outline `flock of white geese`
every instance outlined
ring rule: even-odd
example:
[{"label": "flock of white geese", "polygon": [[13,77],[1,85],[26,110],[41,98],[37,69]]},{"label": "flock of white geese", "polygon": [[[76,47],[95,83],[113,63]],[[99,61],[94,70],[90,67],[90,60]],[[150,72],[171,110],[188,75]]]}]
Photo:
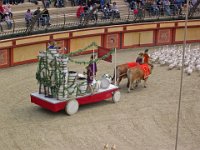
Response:
[{"label": "flock of white geese", "polygon": [[[179,69],[180,70],[182,66],[183,54],[183,45],[176,45],[172,46],[167,46],[161,47],[150,54],[151,62],[160,64],[162,66],[167,65],[169,70],[175,69]],[[185,48],[184,65],[184,72],[190,75],[195,71],[200,71],[200,45],[191,46],[191,44],[187,44]]]}]

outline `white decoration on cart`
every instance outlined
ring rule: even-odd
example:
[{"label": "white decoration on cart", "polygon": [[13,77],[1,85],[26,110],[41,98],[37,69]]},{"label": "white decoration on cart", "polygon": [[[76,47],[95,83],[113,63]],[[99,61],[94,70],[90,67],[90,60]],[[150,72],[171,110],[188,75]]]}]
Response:
[{"label": "white decoration on cart", "polygon": [[41,89],[42,84],[44,84],[44,92],[45,96],[50,97],[56,98],[60,100],[63,100],[67,98],[68,93],[66,90],[66,89],[68,86],[68,69],[67,67],[68,59],[67,57],[63,58],[63,56],[58,53],[57,49],[49,49],[45,52],[40,52],[39,55],[39,63],[38,68],[39,68],[36,74],[36,77],[40,83],[39,91],[43,91]]},{"label": "white decoration on cart", "polygon": [[101,82],[100,80],[97,80],[94,87],[94,91],[97,92],[98,92],[100,88]]},{"label": "white decoration on cart", "polygon": [[112,81],[112,77],[108,74],[104,74],[101,79],[101,83],[100,88],[105,89],[107,89],[110,85]]},{"label": "white decoration on cart", "polygon": [[68,74],[68,82],[69,84],[73,84],[76,80],[78,74],[76,73],[78,72],[73,71],[69,71]]},{"label": "white decoration on cart", "polygon": [[77,91],[78,89],[77,94],[78,95],[82,95],[86,94],[87,90],[87,79],[83,77],[78,77],[77,81],[78,87]]}]

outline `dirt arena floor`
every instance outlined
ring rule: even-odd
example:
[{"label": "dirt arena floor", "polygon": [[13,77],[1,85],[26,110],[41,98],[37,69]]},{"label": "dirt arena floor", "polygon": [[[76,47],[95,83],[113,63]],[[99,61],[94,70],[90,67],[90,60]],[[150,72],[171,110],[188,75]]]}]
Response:
[{"label": "dirt arena floor", "polygon": [[[41,108],[30,101],[30,93],[39,90],[35,76],[37,64],[33,64],[23,65],[0,70],[0,150],[103,150],[104,144],[108,143],[110,148],[114,143],[117,150],[173,150],[175,146],[176,126],[177,111],[179,95],[180,75],[180,70],[167,71],[167,67],[154,66],[153,74],[149,77],[148,86],[145,90],[141,85],[130,93],[127,93],[126,84],[126,79],[121,84],[121,101],[115,105],[111,100],[103,101],[98,103],[81,106],[76,114],[72,116],[67,116],[64,110],[58,113],[54,113]],[[184,75],[182,103],[181,104],[180,130],[178,145],[178,150],[200,150],[200,74],[194,73],[190,76]],[[117,64],[121,64],[130,61],[134,61],[140,51],[138,49],[134,50],[119,50],[117,57]],[[113,70],[114,64],[101,61],[98,65],[98,78],[105,73],[113,74]],[[83,73],[85,67],[83,66],[69,63],[69,70],[75,70]],[[76,57],[75,59],[80,60],[89,60],[89,55]]]}]

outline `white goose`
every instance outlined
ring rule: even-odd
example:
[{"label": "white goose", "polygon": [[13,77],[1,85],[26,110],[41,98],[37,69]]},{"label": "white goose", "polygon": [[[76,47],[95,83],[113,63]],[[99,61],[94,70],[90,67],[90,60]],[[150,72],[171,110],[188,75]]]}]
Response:
[{"label": "white goose", "polygon": [[[165,46],[161,48],[160,48],[152,53],[151,58],[153,63],[158,62],[161,66],[168,65],[168,70],[173,70],[171,69],[176,68],[180,70],[182,66],[182,60],[183,46],[181,45],[179,46],[176,45],[172,46]],[[200,45],[196,46],[191,46],[191,44],[187,44],[185,48],[184,67],[185,68],[184,71],[189,75],[190,75],[196,70],[200,72]]]}]

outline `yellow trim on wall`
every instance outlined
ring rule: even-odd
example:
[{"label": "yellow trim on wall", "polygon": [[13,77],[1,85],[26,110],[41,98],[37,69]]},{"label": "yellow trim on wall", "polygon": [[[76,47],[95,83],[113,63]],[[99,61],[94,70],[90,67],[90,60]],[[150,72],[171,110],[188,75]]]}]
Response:
[{"label": "yellow trim on wall", "polygon": [[50,38],[49,34],[48,36],[44,36],[31,38],[22,39],[20,40],[16,40],[16,45],[25,44],[29,44],[33,43],[38,42],[46,41],[50,39]]},{"label": "yellow trim on wall", "polygon": [[[199,26],[200,25],[200,21],[190,21],[192,22],[188,22],[187,25],[188,26],[193,26],[198,25]],[[180,22],[179,21],[178,26],[181,27],[185,26],[185,22]]]},{"label": "yellow trim on wall", "polygon": [[[70,42],[70,52],[72,52],[79,49],[83,49],[83,48],[88,46],[89,45],[93,42],[94,42],[98,45],[101,46],[101,36],[92,36],[94,37],[89,37],[81,38],[71,39]],[[92,48],[97,49],[96,47],[92,47],[90,50],[94,49]]]},{"label": "yellow trim on wall", "polygon": [[0,44],[0,48],[2,48],[12,46],[12,41],[8,41],[10,42],[1,42]]},{"label": "yellow trim on wall", "polygon": [[68,38],[69,37],[69,33],[64,33],[60,34],[57,34],[53,35],[53,39],[55,39]]},{"label": "yellow trim on wall", "polygon": [[140,39],[140,33],[138,32],[132,32],[128,33],[124,33],[124,46],[126,46],[139,45],[140,41],[139,43]]},{"label": "yellow trim on wall", "polygon": [[90,30],[84,31],[73,32],[72,35],[74,37],[79,36],[90,35],[95,34],[99,34],[104,33],[104,29],[98,29],[94,30]]},{"label": "yellow trim on wall", "polygon": [[126,30],[127,28],[128,32],[130,30],[137,30],[148,29],[157,28],[157,24],[148,24],[146,25],[141,25],[127,26]]},{"label": "yellow trim on wall", "polygon": [[183,41],[184,37],[184,29],[182,28],[180,29],[176,29],[175,40],[176,41]]},{"label": "yellow trim on wall", "polygon": [[[198,28],[188,28],[187,35],[186,41],[187,40],[200,40],[200,27]],[[184,28],[180,28],[182,29],[176,29],[175,41],[183,41],[184,39]]]},{"label": "yellow trim on wall", "polygon": [[123,27],[115,27],[111,28],[108,28],[108,32],[114,32],[123,31]]},{"label": "yellow trim on wall", "polygon": [[40,43],[42,44],[37,44],[26,46],[18,47],[13,49],[13,61],[14,63],[28,60],[35,59],[37,58],[39,51],[45,51],[46,49],[46,43]]},{"label": "yellow trim on wall", "polygon": [[175,27],[175,23],[161,23],[160,26],[160,28],[173,27]]},{"label": "yellow trim on wall", "polygon": [[140,44],[149,44],[153,43],[153,31],[147,31],[143,32],[140,32]]}]

